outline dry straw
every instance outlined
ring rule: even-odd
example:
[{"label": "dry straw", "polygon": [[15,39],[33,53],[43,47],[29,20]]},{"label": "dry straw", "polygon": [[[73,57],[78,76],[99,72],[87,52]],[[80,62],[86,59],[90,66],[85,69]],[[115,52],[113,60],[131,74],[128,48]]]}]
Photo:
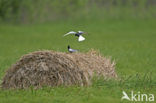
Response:
[{"label": "dry straw", "polygon": [[82,86],[91,84],[91,81],[94,75],[102,77],[106,79],[111,78],[117,78],[117,74],[115,72],[115,63],[111,62],[110,58],[106,58],[100,55],[97,51],[93,50],[91,50],[87,53],[66,53],[51,51],[39,51],[35,52],[25,55],[15,64],[10,67],[3,79],[1,84],[2,88],[27,88],[32,86],[36,88],[39,88],[45,86],[58,86],[63,85],[67,86],[72,85],[78,85]]}]

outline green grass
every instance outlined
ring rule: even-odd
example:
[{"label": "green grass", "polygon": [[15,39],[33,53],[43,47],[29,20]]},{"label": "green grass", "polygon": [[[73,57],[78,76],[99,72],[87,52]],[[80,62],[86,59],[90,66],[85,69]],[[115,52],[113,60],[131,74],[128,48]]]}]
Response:
[{"label": "green grass", "polygon": [[[100,50],[100,51],[104,56],[109,57],[116,61],[116,73],[123,79],[120,81],[113,81],[95,80],[92,86],[88,87],[78,87],[74,86],[70,87],[59,87],[51,88],[45,87],[41,89],[37,90],[30,89],[26,90],[0,90],[0,102],[5,103],[15,102],[16,103],[26,103],[31,102],[41,103],[45,102],[52,103],[104,103],[102,102],[111,103],[121,103],[122,90],[129,92],[132,90],[136,92],[140,91],[143,93],[152,93],[156,96],[156,37],[156,20],[152,19],[124,19],[112,20],[110,19],[106,20],[102,20],[92,19],[94,20],[83,21],[77,20],[79,21],[62,21],[42,24],[24,25],[10,25],[8,24],[0,25],[0,80],[4,75],[6,70],[13,64],[23,55],[33,51],[40,50],[53,50],[65,52],[67,51],[67,45],[70,44],[72,48],[85,52],[92,48]],[[88,32],[88,35],[83,35],[86,37],[86,41],[79,43],[72,36],[64,37],[63,39],[62,35],[71,30],[82,30]],[[122,102],[127,102],[126,100]]]}]

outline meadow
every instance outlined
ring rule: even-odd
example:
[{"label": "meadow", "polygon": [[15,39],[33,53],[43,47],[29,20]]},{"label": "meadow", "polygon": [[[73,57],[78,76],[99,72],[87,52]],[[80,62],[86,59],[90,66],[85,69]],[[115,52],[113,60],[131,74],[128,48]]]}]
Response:
[{"label": "meadow", "polygon": [[[34,24],[25,24],[27,25],[19,24],[0,24],[0,80],[2,80],[6,70],[13,64],[23,55],[33,51],[42,50],[52,50],[64,52],[67,52],[67,45],[70,44],[72,48],[77,49],[81,52],[86,52],[92,48],[100,51],[103,56],[110,57],[116,62],[116,71],[120,79],[122,80],[118,81],[112,80],[106,81],[102,79],[98,80],[93,80],[93,85],[88,87],[80,87],[76,86],[64,87],[55,87],[51,88],[47,87],[37,90],[31,88],[27,90],[4,90],[0,89],[0,103],[26,103],[30,102],[37,103],[93,103],[100,103],[104,102],[109,103],[123,103],[128,102],[127,100],[121,101],[122,93],[123,90],[129,93],[133,90],[135,92],[147,93],[147,94],[151,93],[156,96],[156,36],[156,19],[105,19],[101,19],[94,18],[83,21],[83,19],[75,20],[63,20],[46,23]],[[63,34],[72,30],[76,31],[81,30],[88,32],[88,35],[83,35],[86,37],[86,41],[78,43],[74,37],[70,36],[66,37],[62,37]]]}]

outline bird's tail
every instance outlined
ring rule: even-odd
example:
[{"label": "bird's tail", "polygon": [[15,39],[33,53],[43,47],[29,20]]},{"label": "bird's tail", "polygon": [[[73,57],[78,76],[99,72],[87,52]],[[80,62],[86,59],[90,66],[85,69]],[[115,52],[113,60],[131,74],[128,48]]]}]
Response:
[{"label": "bird's tail", "polygon": [[80,35],[78,39],[78,41],[84,41],[86,39],[84,37]]}]

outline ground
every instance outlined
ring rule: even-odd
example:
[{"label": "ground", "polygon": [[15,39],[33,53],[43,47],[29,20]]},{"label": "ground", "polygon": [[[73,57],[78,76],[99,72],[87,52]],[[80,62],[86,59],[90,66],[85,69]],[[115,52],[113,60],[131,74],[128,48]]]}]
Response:
[{"label": "ground", "polygon": [[[38,90],[34,90],[31,88],[27,90],[4,90],[0,89],[0,102],[5,103],[26,103],[30,102],[41,103],[70,103],[104,103],[102,102],[111,103],[115,103],[128,102],[127,100],[121,101],[122,93],[123,90],[129,93],[133,90],[136,94],[139,90],[141,93],[154,94],[156,97],[156,50],[156,20],[152,19],[120,19],[116,20],[90,20],[84,22],[80,20],[78,21],[63,21],[55,22],[40,24],[32,24],[34,25],[26,24],[27,25],[0,24],[0,80],[2,80],[6,70],[13,64],[23,55],[33,51],[42,50],[52,50],[66,52],[68,43],[73,49],[77,49],[82,52],[85,52],[92,48],[97,49],[101,52],[104,56],[109,57],[116,61],[116,71],[120,79],[122,80],[118,81],[112,80],[108,81],[100,80],[94,80],[92,86],[86,87],[70,86],[72,87],[57,87],[51,88],[45,87]],[[86,41],[78,43],[76,40],[78,38],[70,36],[66,37],[62,37],[63,34],[72,30],[76,31],[80,30],[88,32],[88,35],[83,35],[86,37]]]}]

